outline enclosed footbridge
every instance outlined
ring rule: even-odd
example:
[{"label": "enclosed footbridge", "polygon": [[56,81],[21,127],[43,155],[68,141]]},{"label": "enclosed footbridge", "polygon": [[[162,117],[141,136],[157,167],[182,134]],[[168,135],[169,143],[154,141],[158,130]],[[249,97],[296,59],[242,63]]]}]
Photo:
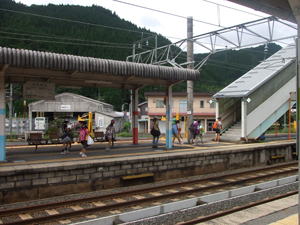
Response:
[{"label": "enclosed footbridge", "polygon": [[256,139],[263,133],[289,109],[290,105],[296,102],[295,94],[296,90],[296,52],[295,45],[291,45],[282,49],[264,61],[213,96],[217,101],[218,114],[222,119],[223,129],[222,140],[233,141],[237,141],[243,139]]}]

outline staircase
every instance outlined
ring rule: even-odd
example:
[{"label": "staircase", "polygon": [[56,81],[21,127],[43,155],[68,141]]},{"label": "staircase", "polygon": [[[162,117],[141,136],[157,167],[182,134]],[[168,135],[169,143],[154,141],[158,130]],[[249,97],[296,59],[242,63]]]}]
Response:
[{"label": "staircase", "polygon": [[[217,99],[218,104],[219,116],[222,117],[222,125],[224,132],[221,137],[221,141],[238,142],[242,139],[248,140],[257,139],[263,133],[289,109],[289,100],[292,106],[296,101],[296,68],[297,62],[295,54],[297,48],[293,45],[289,45],[276,53],[246,73],[238,79],[214,95],[213,98]],[[233,122],[241,120],[240,124]],[[241,131],[243,126],[243,135]]]},{"label": "staircase", "polygon": [[224,132],[221,134],[220,139],[222,141],[228,142],[232,142],[236,143],[241,141],[241,122],[237,122],[229,128]]}]

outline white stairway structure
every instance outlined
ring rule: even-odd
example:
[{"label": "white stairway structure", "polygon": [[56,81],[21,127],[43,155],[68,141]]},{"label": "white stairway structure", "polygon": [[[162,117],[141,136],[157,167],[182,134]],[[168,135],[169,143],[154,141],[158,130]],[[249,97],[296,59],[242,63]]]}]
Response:
[{"label": "white stairway structure", "polygon": [[216,109],[216,116],[222,117],[223,131],[221,138],[222,141],[235,141],[252,139],[256,139],[263,133],[289,109],[289,100],[292,106],[296,101],[296,52],[295,45],[291,45],[282,49],[226,87],[212,97],[217,100]]}]

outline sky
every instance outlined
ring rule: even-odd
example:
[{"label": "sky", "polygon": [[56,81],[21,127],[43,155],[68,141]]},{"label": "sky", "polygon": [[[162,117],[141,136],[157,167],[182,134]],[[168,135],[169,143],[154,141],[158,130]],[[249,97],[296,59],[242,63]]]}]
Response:
[{"label": "sky", "polygon": [[[271,16],[230,2],[225,0],[153,0],[149,1],[137,0],[83,0],[15,0],[29,6],[32,4],[41,5],[56,4],[90,6],[94,4],[95,5],[101,6],[114,12],[121,18],[131,22],[137,26],[151,30],[166,37],[174,43],[179,40],[187,38],[187,17],[193,17],[193,35],[198,35],[243,23],[260,19]],[[96,24],[101,23],[101,21],[95,21]],[[166,12],[165,13],[157,12],[158,11]]]}]

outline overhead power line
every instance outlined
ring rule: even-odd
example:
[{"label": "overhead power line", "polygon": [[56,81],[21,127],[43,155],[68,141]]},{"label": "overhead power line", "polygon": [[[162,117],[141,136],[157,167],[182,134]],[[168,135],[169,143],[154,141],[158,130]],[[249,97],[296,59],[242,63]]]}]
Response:
[{"label": "overhead power line", "polygon": [[[175,14],[170,13],[158,10],[146,7],[133,4],[117,0],[113,0],[113,1],[129,5],[145,9],[161,13],[177,17],[185,19],[187,19],[187,17],[182,16]],[[194,19],[192,20],[198,22],[213,26],[225,28],[225,27],[220,26],[216,24],[211,23],[199,20]]]},{"label": "overhead power line", "polygon": [[[6,34],[17,35],[25,36],[36,37],[48,38],[52,39],[65,40],[77,41],[88,42],[104,44],[122,45],[125,45],[132,46],[132,44],[119,43],[109,42],[103,42],[99,41],[87,40],[72,38],[68,38],[56,36],[40,35],[33,34],[17,33],[10,32],[0,31],[0,33]],[[1,30],[1,26],[0,28]]]},{"label": "overhead power line", "polygon": [[[0,36],[0,38],[5,39],[7,39],[21,40],[30,41],[40,42],[51,43],[61,44],[76,45],[86,46],[95,47],[114,47],[114,48],[117,46],[113,45],[115,46],[103,45],[97,45],[89,44],[69,42],[52,41],[43,40],[37,39],[23,38],[9,37],[4,36]],[[131,49],[131,47],[123,47],[119,46],[118,48],[124,48]]]},{"label": "overhead power line", "polygon": [[262,16],[252,13],[241,10],[231,7],[227,6],[217,3],[206,0],[203,0],[203,1],[213,4],[221,6],[227,8],[237,11],[251,15],[259,17],[264,18],[264,16]]}]

